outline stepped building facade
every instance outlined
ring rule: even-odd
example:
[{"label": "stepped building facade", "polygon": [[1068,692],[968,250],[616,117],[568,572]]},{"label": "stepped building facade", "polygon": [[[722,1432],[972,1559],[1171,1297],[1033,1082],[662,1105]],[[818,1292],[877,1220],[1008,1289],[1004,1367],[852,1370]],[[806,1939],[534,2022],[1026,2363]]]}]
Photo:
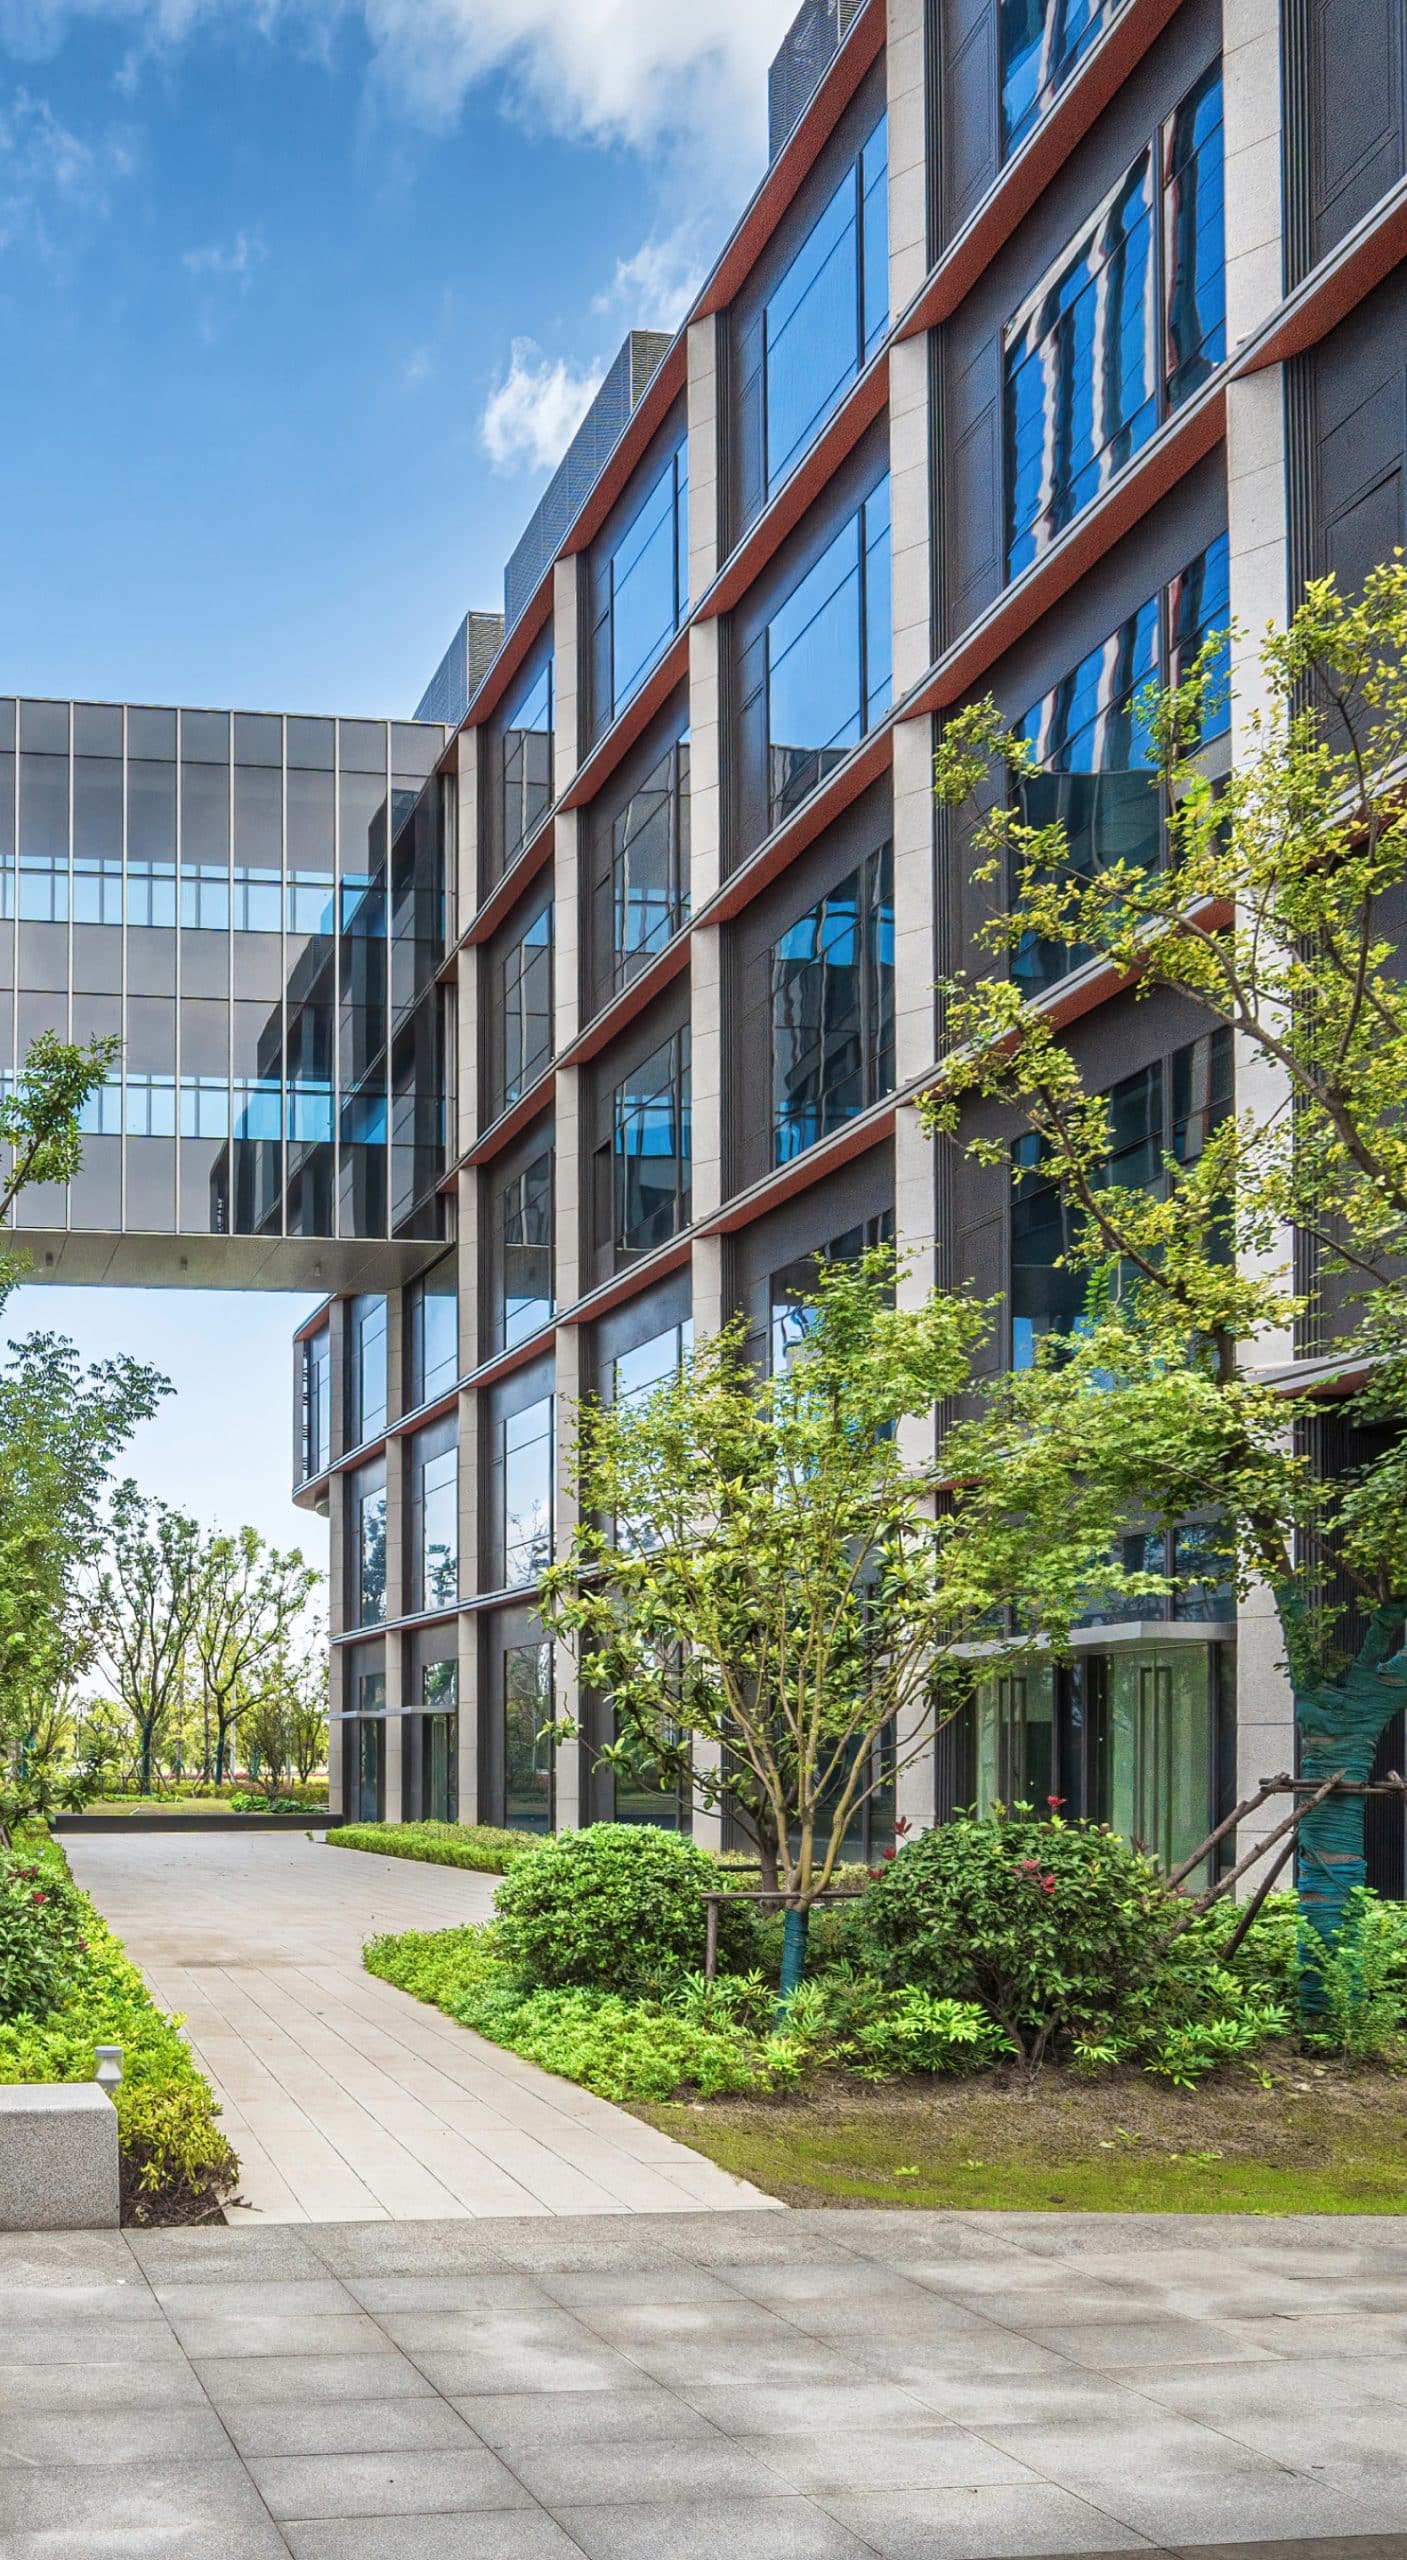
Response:
[{"label": "stepped building facade", "polygon": [[[599,1816],[686,1821],[689,1809],[600,1762],[610,1703],[585,1701],[583,1741],[551,1749],[543,1728],[579,1701],[535,1609],[541,1571],[571,1531],[576,1400],[638,1396],[738,1307],[764,1361],[784,1358],[816,1257],[894,1235],[915,1292],[937,1283],[1004,1297],[1003,1362],[1072,1319],[1057,1200],[925,1138],[915,1106],[942,1060],[936,980],[970,953],[980,914],[963,820],[935,809],[931,760],[944,717],[988,691],[1037,749],[1036,800],[1090,855],[1158,856],[1162,827],[1134,703],[1230,620],[1254,634],[1327,568],[1351,587],[1407,533],[1407,0],[807,0],[772,71],[770,165],[677,335],[632,332],[506,570],[503,612],[468,611],[411,721],[376,723],[47,702],[0,705],[0,845],[15,1057],[39,1027],[122,1033],[123,1071],[95,1105],[82,1173],[68,1195],[24,1201],[25,1241],[51,1276],[322,1288],[296,1343],[296,1498],[331,1520],[334,1800],[350,1814],[568,1826]],[[970,1716],[871,1806],[863,1852],[972,1798],[1057,1792],[1178,1859],[1294,1745],[1272,1621],[1218,1587],[1213,1569],[1161,1615],[1083,1629],[1070,1665],[992,1676]],[[1190,1006],[1122,994],[1076,955],[1036,947],[1019,964],[1114,1107],[1122,1179],[1155,1183],[1237,1099],[1239,1061]],[[1375,1881],[1405,1889],[1400,1808],[1373,1807]],[[1206,756],[1234,759],[1247,684]],[[1196,1522],[1169,1561],[1195,1575]]]}]

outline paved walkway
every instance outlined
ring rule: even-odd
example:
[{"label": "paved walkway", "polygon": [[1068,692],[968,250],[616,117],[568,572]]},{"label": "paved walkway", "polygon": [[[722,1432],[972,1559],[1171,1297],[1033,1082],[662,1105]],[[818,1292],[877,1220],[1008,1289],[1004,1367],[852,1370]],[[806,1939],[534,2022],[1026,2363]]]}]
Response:
[{"label": "paved walkway", "polygon": [[66,1837],[71,1864],[163,2004],[186,2017],[190,2040],[221,2101],[227,2133],[242,2161],[241,2206],[230,2209],[230,2221],[292,2222],[676,2211],[771,2206],[774,2201],[619,2109],[487,2042],[363,1970],[361,1944],[377,1932],[457,1925],[489,1916],[493,1878],[327,1847],[321,1839],[263,1833],[166,1836],[148,1832]]},{"label": "paved walkway", "polygon": [[1407,2221],[941,2215],[838,2212],[409,2224],[0,2239],[0,2555],[9,2560],[540,2560],[1020,2560],[1020,2555],[1251,2549],[1262,2560],[1407,2560]]}]

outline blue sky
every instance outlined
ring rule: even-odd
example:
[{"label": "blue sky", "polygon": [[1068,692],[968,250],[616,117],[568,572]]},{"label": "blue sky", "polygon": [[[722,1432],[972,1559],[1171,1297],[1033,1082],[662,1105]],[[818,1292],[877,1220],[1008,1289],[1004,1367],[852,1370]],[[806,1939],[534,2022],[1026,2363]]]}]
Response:
[{"label": "blue sky", "polygon": [[[408,714],[466,606],[499,604],[504,561],[599,374],[630,324],[671,325],[764,162],[766,65],[795,9],[788,0],[281,0],[0,0],[0,332],[8,359],[0,418],[5,566],[0,588],[0,691],[372,714]],[[147,1427],[134,1462],[156,1489],[215,1515],[211,1449],[257,1524],[286,1535],[288,1337],[305,1301],[33,1291],[11,1305],[10,1331],[57,1320],[88,1349],[159,1337],[180,1415]],[[241,1376],[241,1434],[250,1436],[246,1382],[272,1382],[262,1471],[234,1461],[227,1398],[231,1374]]]}]

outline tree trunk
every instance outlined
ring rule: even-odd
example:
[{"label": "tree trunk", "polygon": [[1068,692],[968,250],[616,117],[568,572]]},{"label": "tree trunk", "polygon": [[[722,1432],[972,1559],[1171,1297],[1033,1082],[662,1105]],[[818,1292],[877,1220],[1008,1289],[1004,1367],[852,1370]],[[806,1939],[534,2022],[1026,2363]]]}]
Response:
[{"label": "tree trunk", "polygon": [[215,1749],[214,1774],[214,1783],[218,1786],[224,1782],[225,1774],[227,1739],[227,1727],[222,1719],[217,1725]]},{"label": "tree trunk", "polygon": [[153,1757],[153,1733],[151,1728],[144,1726],[141,1731],[139,1757],[139,1794],[144,1797],[152,1793]]},{"label": "tree trunk", "polygon": [[789,1905],[785,1911],[782,1957],[779,1984],[777,2024],[784,2027],[793,1996],[804,1978],[806,1963],[810,1913],[808,1907]]},{"label": "tree trunk", "polygon": [[[1300,1775],[1320,1783],[1341,1769],[1349,1783],[1361,1786],[1369,1780],[1382,1731],[1407,1696],[1407,1653],[1389,1654],[1389,1644],[1403,1623],[1403,1606],[1398,1602],[1375,1611],[1353,1663],[1337,1677],[1295,1690],[1295,1714],[1300,1743]],[[1327,1946],[1341,1931],[1350,1895],[1366,1883],[1364,1795],[1338,1792],[1307,1813],[1299,1828],[1299,1904],[1310,1928]],[[1308,2016],[1323,2010],[1323,1978],[1311,1947],[1301,1966],[1301,2006]]]}]

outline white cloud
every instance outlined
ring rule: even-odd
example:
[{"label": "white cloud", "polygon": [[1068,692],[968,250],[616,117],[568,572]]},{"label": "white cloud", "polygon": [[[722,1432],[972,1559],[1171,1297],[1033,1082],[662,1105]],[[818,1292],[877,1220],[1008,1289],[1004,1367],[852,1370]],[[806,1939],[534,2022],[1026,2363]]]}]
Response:
[{"label": "white cloud", "polygon": [[43,249],[51,246],[50,227],[56,214],[106,214],[114,185],[131,175],[137,160],[131,137],[114,130],[89,140],[77,135],[56,116],[48,103],[21,86],[0,107],[0,247],[7,246],[22,233],[31,232]]},{"label": "white cloud", "polygon": [[495,469],[506,472],[522,469],[540,471],[553,467],[563,454],[603,378],[600,367],[576,367],[564,359],[547,359],[533,341],[522,337],[513,341],[509,371],[490,395],[481,420],[481,441]]},{"label": "white cloud", "polygon": [[593,307],[601,313],[619,309],[630,326],[676,330],[702,287],[709,263],[698,237],[697,225],[690,223],[662,239],[648,239],[631,258],[618,261],[612,286],[597,297]]},{"label": "white cloud", "polygon": [[765,143],[766,69],[795,11],[795,0],[0,0],[0,47],[25,60],[51,56],[72,29],[100,24],[130,31],[137,68],[145,55],[176,49],[194,29],[224,25],[271,37],[286,30],[317,53],[350,26],[360,25],[371,48],[373,89],[429,129],[449,130],[471,88],[498,81],[513,112],[535,129],[598,145],[625,146],[670,160],[696,200],[718,203],[735,199],[740,172],[756,164]]},{"label": "white cloud", "polygon": [[261,233],[238,230],[229,244],[213,243],[183,252],[182,265],[195,277],[236,280],[242,289],[246,286],[252,270],[267,254]]}]

